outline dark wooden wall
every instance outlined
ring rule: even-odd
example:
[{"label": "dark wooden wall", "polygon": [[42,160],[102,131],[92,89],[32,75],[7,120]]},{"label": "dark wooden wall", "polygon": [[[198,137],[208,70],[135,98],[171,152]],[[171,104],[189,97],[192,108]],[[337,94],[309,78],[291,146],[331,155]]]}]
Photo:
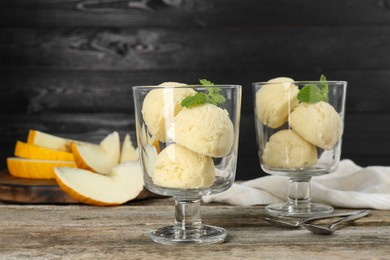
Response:
[{"label": "dark wooden wall", "polygon": [[12,155],[16,139],[25,140],[28,129],[32,128],[67,137],[97,142],[113,129],[123,132],[130,128],[134,137],[134,122],[131,86],[174,81],[196,84],[199,78],[206,78],[217,83],[243,84],[243,96],[238,173],[237,179],[248,179],[260,176],[255,139],[251,82],[262,81],[279,76],[288,76],[298,80],[318,79],[322,72],[331,80],[345,80],[349,82],[342,157],[352,159],[361,165],[390,165],[390,24],[390,1],[386,0],[140,0],[123,1],[119,0],[1,0],[0,8],[0,168],[5,168],[5,158]]}]

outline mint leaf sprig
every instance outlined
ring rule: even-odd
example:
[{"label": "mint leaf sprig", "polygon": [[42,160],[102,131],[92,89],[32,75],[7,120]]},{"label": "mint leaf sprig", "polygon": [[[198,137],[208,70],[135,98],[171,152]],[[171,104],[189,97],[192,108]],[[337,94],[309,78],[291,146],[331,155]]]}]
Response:
[{"label": "mint leaf sprig", "polygon": [[[182,100],[181,104],[183,107],[190,108],[208,103],[215,105],[219,104],[223,104],[226,100],[224,96],[219,93],[222,90],[219,88],[208,88],[206,87],[206,89],[207,93],[201,92],[196,93],[192,96],[188,96]],[[203,86],[212,86],[215,84],[205,79],[200,79],[199,81]]]},{"label": "mint leaf sprig", "polygon": [[300,102],[304,102],[312,104],[322,101],[328,102],[328,93],[329,91],[328,86],[328,82],[325,76],[321,75],[320,79],[321,85],[320,83],[321,90],[317,85],[311,84],[306,84],[299,92],[297,96],[297,97]]},{"label": "mint leaf sprig", "polygon": [[206,86],[211,86],[216,85],[214,83],[206,79],[199,79],[199,83],[200,81],[201,85]]}]

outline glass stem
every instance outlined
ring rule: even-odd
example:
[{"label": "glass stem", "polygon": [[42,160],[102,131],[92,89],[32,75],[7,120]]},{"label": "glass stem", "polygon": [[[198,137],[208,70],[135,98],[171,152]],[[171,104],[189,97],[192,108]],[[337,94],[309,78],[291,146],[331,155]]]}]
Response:
[{"label": "glass stem", "polygon": [[311,195],[310,178],[306,178],[304,179],[300,178],[296,179],[295,178],[291,178],[289,183],[288,190],[288,200],[287,205],[288,207],[288,211],[292,213],[300,213],[309,212],[311,207]]},{"label": "glass stem", "polygon": [[194,234],[199,234],[202,228],[201,211],[200,209],[201,199],[200,197],[196,198],[189,198],[175,197],[175,220],[174,227],[179,237]]}]

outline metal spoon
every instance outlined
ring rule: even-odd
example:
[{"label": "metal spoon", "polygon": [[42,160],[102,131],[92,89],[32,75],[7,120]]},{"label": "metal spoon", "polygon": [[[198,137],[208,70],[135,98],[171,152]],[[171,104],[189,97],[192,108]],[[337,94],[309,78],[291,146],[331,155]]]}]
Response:
[{"label": "metal spoon", "polygon": [[[311,218],[304,220],[300,222],[300,226],[314,233],[319,234],[331,234],[335,231],[340,227],[339,224],[349,221],[355,220],[368,215],[370,211],[366,210],[362,210],[351,214],[352,213],[346,214],[339,214],[339,216],[345,216],[345,217],[338,220],[329,224],[326,228],[326,226],[322,226],[311,224],[309,224],[309,222],[320,219],[322,219],[321,217],[315,218]],[[330,216],[332,215],[328,215],[328,217]],[[331,217],[335,217],[334,215]]]},{"label": "metal spoon", "polygon": [[302,219],[298,221],[292,222],[285,220],[275,218],[271,218],[265,217],[263,219],[268,222],[276,226],[286,228],[299,228],[301,227],[301,223],[308,223],[312,221],[323,219],[338,217],[346,217],[360,213],[361,211],[355,212],[339,213],[332,214],[328,215],[319,216],[307,218],[302,220]]},{"label": "metal spoon", "polygon": [[289,222],[284,220],[273,218],[263,217],[264,220],[276,226],[284,228],[300,228],[300,221],[293,222]]},{"label": "metal spoon", "polygon": [[351,215],[356,214],[356,212],[351,212],[347,213],[337,213],[329,215],[324,215],[307,218],[303,219],[291,218],[273,218],[263,217],[264,220],[276,226],[284,228],[300,228],[302,222],[308,222],[316,220],[331,218],[338,217],[343,217]]}]

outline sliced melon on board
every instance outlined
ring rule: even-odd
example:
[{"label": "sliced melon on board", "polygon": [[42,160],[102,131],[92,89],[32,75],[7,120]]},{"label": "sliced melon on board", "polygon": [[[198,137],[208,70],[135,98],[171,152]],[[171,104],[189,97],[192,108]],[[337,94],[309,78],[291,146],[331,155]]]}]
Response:
[{"label": "sliced melon on board", "polygon": [[15,150],[14,155],[23,158],[34,159],[45,160],[49,160],[70,161],[74,161],[74,158],[72,153],[56,150],[28,143],[20,142],[22,141],[17,141],[15,148]]},{"label": "sliced melon on board", "polygon": [[104,138],[99,145],[83,143],[84,144],[72,144],[72,150],[77,167],[83,169],[103,174],[108,174],[111,172],[112,168],[119,164],[120,156],[120,140],[118,132],[113,132]]},{"label": "sliced melon on board", "polygon": [[138,161],[128,161],[113,168],[110,174],[104,175],[95,173],[87,170],[70,168],[68,167],[59,167],[55,168],[55,177],[57,182],[63,191],[70,195],[74,199],[87,204],[101,206],[108,206],[119,205],[136,198],[144,189],[143,175]]},{"label": "sliced melon on board", "polygon": [[68,161],[48,160],[38,160],[21,158],[13,157],[9,157],[7,160],[7,166],[9,173],[13,176],[21,178],[40,179],[55,179],[54,172],[54,167],[71,167],[76,168],[76,163]]}]

